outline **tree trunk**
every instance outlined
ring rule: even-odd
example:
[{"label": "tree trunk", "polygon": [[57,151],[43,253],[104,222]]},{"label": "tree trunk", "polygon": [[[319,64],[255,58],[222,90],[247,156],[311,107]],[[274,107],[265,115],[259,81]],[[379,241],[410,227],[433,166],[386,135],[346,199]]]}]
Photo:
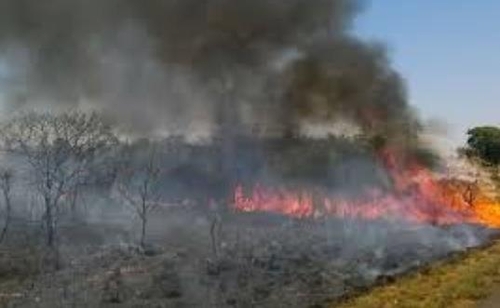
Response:
[{"label": "tree trunk", "polygon": [[78,220],[77,202],[78,196],[78,189],[79,188],[75,187],[71,195],[71,220],[72,218],[73,222],[77,222]]},{"label": "tree trunk", "polygon": [[212,248],[212,252],[215,260],[219,259],[219,248],[218,250],[219,244],[219,238],[221,230],[221,218],[218,213],[215,213],[210,229],[210,233]]},{"label": "tree trunk", "polygon": [[144,215],[141,220],[142,222],[141,234],[140,243],[141,248],[145,248],[146,229],[147,223],[147,219],[146,215]]},{"label": "tree trunk", "polygon": [[55,238],[54,215],[51,200],[47,197],[45,197],[45,203],[46,211],[45,215],[47,238],[47,245],[48,247],[52,247],[54,246]]},{"label": "tree trunk", "polygon": [[145,248],[146,229],[147,223],[147,216],[148,212],[146,200],[146,196],[145,198],[143,195],[141,207],[142,205],[141,212],[141,231],[140,244],[141,248]]},{"label": "tree trunk", "polygon": [[5,221],[3,229],[0,235],[0,242],[1,244],[4,240],[7,234],[9,228],[11,217],[11,202],[10,198],[11,182],[11,174],[7,171],[2,174],[1,179],[2,183],[1,187],[4,199],[6,210],[5,217]]},{"label": "tree trunk", "polygon": [[6,214],[4,226],[0,235],[0,242],[1,244],[4,240],[7,234],[10,223],[11,217],[11,206],[9,193],[8,191],[4,191],[4,196],[6,207]]}]

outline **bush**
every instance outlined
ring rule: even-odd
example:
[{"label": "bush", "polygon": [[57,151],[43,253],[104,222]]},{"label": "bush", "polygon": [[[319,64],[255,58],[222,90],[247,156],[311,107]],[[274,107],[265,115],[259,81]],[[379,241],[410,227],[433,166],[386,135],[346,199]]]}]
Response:
[{"label": "bush", "polygon": [[477,127],[469,130],[467,144],[468,148],[465,150],[468,156],[475,156],[479,158],[484,162],[490,165],[498,166],[500,163],[500,128],[491,126],[483,126],[481,127]]}]

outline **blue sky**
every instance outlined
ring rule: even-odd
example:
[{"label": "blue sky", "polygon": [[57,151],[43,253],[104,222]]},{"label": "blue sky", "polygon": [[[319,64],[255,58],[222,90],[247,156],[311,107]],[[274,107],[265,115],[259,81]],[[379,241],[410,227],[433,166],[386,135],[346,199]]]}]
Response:
[{"label": "blue sky", "polygon": [[396,67],[406,79],[410,94],[410,101],[421,113],[424,118],[438,118],[449,125],[449,137],[457,143],[462,141],[467,128],[476,125],[487,124],[500,125],[500,1],[495,0],[373,0],[365,6],[365,11],[358,19],[355,31],[364,37],[385,42]]}]

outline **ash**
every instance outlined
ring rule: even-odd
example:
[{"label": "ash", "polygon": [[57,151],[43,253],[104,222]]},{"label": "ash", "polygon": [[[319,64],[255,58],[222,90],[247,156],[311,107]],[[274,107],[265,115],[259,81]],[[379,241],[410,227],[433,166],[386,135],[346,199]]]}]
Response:
[{"label": "ash", "polygon": [[152,222],[150,243],[144,249],[128,244],[133,230],[125,230],[118,225],[115,229],[109,224],[89,223],[69,226],[61,229],[60,267],[45,272],[43,265],[46,255],[41,248],[28,252],[21,250],[15,257],[12,250],[2,252],[2,266],[19,266],[19,271],[27,271],[27,264],[34,264],[31,277],[22,284],[22,290],[12,295],[8,307],[321,307],[420,268],[432,262],[449,257],[453,254],[485,244],[496,235],[496,231],[470,225],[443,227],[410,225],[391,221],[361,221],[341,219],[299,220],[268,213],[227,213],[215,216],[205,211],[186,207],[162,209],[157,212]]}]

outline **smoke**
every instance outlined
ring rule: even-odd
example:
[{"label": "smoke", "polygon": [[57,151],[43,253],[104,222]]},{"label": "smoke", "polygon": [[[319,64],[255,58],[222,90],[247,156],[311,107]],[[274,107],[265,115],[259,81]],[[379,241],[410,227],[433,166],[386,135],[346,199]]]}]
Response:
[{"label": "smoke", "polygon": [[329,124],[340,117],[353,122],[364,131],[379,132],[397,131],[412,134],[417,126],[407,103],[403,83],[386,58],[383,48],[362,41],[351,34],[350,27],[361,6],[359,1],[341,0],[209,0],[109,0],[105,1],[93,0],[0,0],[0,39],[1,57],[7,64],[8,78],[1,83],[7,107],[15,110],[22,107],[52,108],[98,108],[117,118],[119,122],[136,132],[165,132],[190,135],[202,132],[206,135],[231,128],[235,133],[298,134],[304,122]]}]

